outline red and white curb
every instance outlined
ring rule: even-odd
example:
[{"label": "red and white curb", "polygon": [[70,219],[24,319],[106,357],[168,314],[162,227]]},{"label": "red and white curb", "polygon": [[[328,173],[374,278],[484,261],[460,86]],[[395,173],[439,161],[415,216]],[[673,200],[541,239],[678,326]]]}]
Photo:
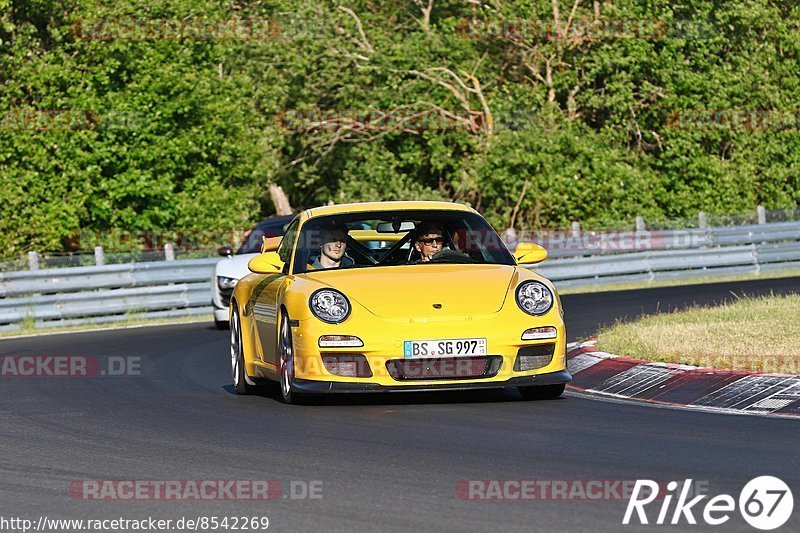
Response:
[{"label": "red and white curb", "polygon": [[575,390],[607,396],[696,409],[747,414],[764,414],[800,417],[800,375],[754,373],[745,371],[723,371],[692,366],[661,363],[651,363],[598,351],[595,339],[580,344],[574,343],[567,346],[568,368],[574,379],[568,386]]}]

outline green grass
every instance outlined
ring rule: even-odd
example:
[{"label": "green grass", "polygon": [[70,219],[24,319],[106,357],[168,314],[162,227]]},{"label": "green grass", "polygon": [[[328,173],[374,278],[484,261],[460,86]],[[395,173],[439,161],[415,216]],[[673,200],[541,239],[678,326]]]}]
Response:
[{"label": "green grass", "polygon": [[651,361],[693,365],[723,370],[734,369],[795,374],[800,372],[800,295],[774,296],[753,298],[738,298],[717,307],[696,307],[685,310],[644,317],[629,323],[618,323],[598,333],[598,348],[609,353]]}]

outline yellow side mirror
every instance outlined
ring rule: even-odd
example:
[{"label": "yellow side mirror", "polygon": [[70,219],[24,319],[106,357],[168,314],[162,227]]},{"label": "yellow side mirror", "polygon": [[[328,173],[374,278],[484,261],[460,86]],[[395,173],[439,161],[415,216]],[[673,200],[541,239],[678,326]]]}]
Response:
[{"label": "yellow side mirror", "polygon": [[546,249],[539,245],[532,243],[523,242],[518,244],[513,255],[518,264],[532,264],[544,261],[548,255]]},{"label": "yellow side mirror", "polygon": [[266,252],[268,253],[263,253],[251,259],[248,263],[248,267],[252,272],[260,274],[273,274],[282,272],[284,265],[277,252]]}]

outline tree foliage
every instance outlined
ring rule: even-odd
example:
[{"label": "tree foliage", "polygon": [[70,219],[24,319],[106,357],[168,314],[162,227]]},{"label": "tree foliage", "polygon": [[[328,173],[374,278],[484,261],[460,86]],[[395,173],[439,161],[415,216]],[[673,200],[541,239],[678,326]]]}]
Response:
[{"label": "tree foliage", "polygon": [[[443,199],[472,204],[498,227],[558,227],[577,219],[589,225],[626,225],[638,214],[650,219],[694,216],[698,209],[713,213],[796,206],[800,198],[800,43],[800,6],[775,0],[602,1],[517,0],[364,0],[312,2],[295,0],[192,1],[0,0],[0,246],[8,256],[30,249],[53,250],[83,247],[75,238],[81,231],[244,228],[272,212],[267,185],[280,184],[298,208],[333,202],[400,199]],[[220,33],[146,34],[144,29],[185,21],[215,24],[249,21],[247,39]]]}]

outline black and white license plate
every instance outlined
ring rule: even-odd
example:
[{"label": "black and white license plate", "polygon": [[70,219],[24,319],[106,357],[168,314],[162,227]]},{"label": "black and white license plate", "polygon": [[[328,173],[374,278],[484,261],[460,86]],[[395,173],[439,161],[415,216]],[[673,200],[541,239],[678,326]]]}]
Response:
[{"label": "black and white license plate", "polygon": [[404,341],[404,358],[448,357],[467,356],[483,356],[487,355],[487,343],[485,338],[468,338],[466,339],[419,340],[412,340]]}]

